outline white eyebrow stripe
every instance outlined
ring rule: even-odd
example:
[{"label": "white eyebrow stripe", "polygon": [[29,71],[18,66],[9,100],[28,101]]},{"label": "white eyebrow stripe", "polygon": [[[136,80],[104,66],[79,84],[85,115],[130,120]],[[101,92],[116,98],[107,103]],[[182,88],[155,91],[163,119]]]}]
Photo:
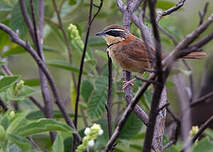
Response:
[{"label": "white eyebrow stripe", "polygon": [[110,31],[117,31],[124,32],[124,30],[120,29],[110,29],[104,32],[106,33]]}]

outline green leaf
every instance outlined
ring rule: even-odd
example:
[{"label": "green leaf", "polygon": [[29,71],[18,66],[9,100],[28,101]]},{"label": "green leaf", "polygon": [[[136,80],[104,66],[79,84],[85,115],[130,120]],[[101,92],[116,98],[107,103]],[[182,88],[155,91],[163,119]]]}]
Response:
[{"label": "green leaf", "polygon": [[95,119],[101,117],[101,116],[105,111],[105,106],[107,98],[107,78],[105,77],[101,77],[97,79],[95,83],[96,88],[95,89],[92,94],[91,98],[88,104],[88,111],[90,118]]},{"label": "green leaf", "polygon": [[36,92],[34,89],[27,86],[25,86],[19,90],[17,95],[15,96],[8,96],[8,99],[11,100],[18,101],[23,100],[27,97],[31,96],[32,95]]},{"label": "green leaf", "polygon": [[[27,151],[31,150],[31,152],[33,148],[31,144],[27,139],[20,136],[18,136],[14,134],[8,134],[8,137],[11,142],[12,140],[12,143],[16,143],[14,144],[18,145],[19,148],[23,151]],[[15,145],[13,144],[12,144],[10,146],[11,152],[12,152],[12,148],[13,150]]]},{"label": "green leaf", "polygon": [[60,134],[62,133],[58,133],[55,141],[54,142],[53,146],[52,147],[52,152],[61,152],[59,151],[64,152],[64,145],[63,140],[64,140],[62,135]]},{"label": "green leaf", "polygon": [[69,5],[71,5],[71,6],[76,4],[78,2],[75,0],[69,0]]},{"label": "green leaf", "polygon": [[38,79],[31,79],[29,80],[24,80],[24,85],[28,86],[32,86],[30,87],[35,86],[39,86],[40,84],[40,80]]},{"label": "green leaf", "polygon": [[26,119],[25,118],[27,114],[27,112],[25,113],[16,113],[14,120],[12,121],[7,129],[7,133],[14,134],[18,129],[19,128],[22,126]]},{"label": "green leaf", "polygon": [[143,124],[142,123],[134,113],[132,113],[127,120],[127,121],[121,131],[120,138],[123,139],[129,139],[137,134],[141,129]]},{"label": "green leaf", "polygon": [[[71,65],[70,64],[70,63],[60,60],[48,60],[50,61],[46,61],[46,64],[51,66],[63,69],[74,72],[78,73],[79,72],[79,68],[74,67]],[[85,72],[83,72],[83,74],[88,74]]]},{"label": "green leaf", "polygon": [[3,91],[13,85],[19,78],[19,76],[5,76],[1,79],[0,80],[0,92]]},{"label": "green leaf", "polygon": [[213,150],[213,142],[208,139],[208,137],[206,137],[200,140],[201,141],[196,142],[194,148],[193,147],[193,152],[203,152],[201,151],[206,152],[212,152]]},{"label": "green leaf", "polygon": [[[29,113],[26,117],[27,119],[32,120],[36,120],[41,118],[45,118],[45,117],[42,111],[38,110],[34,111],[33,111]],[[63,118],[63,116],[60,111],[56,110],[54,110],[53,113],[53,117],[57,119],[58,118]],[[74,117],[74,114],[70,113],[68,113],[70,117]]]},{"label": "green leaf", "polygon": [[81,94],[85,102],[88,102],[94,88],[92,83],[88,80],[84,80],[82,83],[81,92]]},{"label": "green leaf", "polygon": [[164,10],[168,9],[176,5],[174,2],[166,0],[158,0],[156,6],[158,8],[160,8]]},{"label": "green leaf", "polygon": [[73,129],[66,124],[63,123],[52,119],[42,118],[41,119],[32,121],[31,122],[26,124],[17,130],[16,133],[17,134],[21,136],[28,136],[39,133],[50,131],[62,131],[67,132],[72,134],[74,132]]}]

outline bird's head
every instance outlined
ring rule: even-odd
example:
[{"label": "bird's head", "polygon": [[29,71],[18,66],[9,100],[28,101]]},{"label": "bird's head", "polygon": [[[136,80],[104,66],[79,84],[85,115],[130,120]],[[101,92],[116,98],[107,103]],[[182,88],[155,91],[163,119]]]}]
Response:
[{"label": "bird's head", "polygon": [[96,36],[100,36],[104,38],[107,44],[107,45],[111,45],[122,41],[125,40],[126,37],[130,34],[127,29],[126,29],[123,27],[119,25],[110,25],[106,27],[103,30],[103,31],[96,33]]}]

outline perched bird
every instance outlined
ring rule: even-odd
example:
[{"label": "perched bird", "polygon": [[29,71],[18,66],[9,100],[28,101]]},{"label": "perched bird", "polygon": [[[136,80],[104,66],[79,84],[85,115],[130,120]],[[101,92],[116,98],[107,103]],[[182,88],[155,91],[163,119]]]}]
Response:
[{"label": "perched bird", "polygon": [[[146,71],[153,71],[152,68],[152,62],[149,54],[145,46],[145,44],[143,40],[138,38],[132,34],[126,29],[122,26],[118,25],[109,25],[103,29],[103,31],[96,33],[96,36],[100,36],[104,38],[108,46],[107,50],[113,62],[114,62],[118,65],[124,70],[132,72],[138,72],[142,74]],[[207,55],[206,54],[205,52],[193,52],[189,54],[183,57],[183,58],[190,59],[198,59],[202,58]],[[154,48],[150,46],[151,50],[150,54],[154,56],[155,52]],[[166,57],[169,53],[163,53],[162,55],[162,59]]]}]

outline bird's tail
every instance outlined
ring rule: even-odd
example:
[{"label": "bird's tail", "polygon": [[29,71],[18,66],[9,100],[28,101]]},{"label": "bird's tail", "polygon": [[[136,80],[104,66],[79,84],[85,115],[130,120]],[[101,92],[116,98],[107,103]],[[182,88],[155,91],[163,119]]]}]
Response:
[{"label": "bird's tail", "polygon": [[187,54],[187,55],[182,57],[182,58],[187,59],[201,59],[207,56],[207,53],[205,52],[194,52]]}]

